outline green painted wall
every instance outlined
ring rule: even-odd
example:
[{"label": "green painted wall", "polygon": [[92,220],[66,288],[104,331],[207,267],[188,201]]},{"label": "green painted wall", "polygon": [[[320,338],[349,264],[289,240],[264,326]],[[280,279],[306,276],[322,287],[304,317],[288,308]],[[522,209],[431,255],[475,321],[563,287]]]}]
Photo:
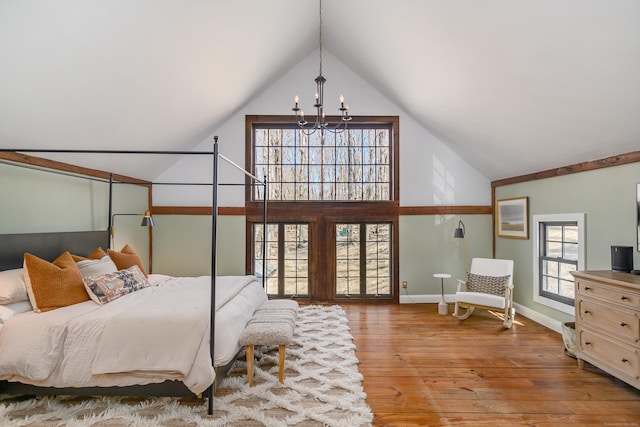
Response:
[{"label": "green painted wall", "polygon": [[[10,234],[15,233],[106,230],[108,225],[109,183],[67,175],[0,162],[0,233]],[[120,250],[125,243],[129,243],[140,256],[148,269],[149,250],[148,228],[140,226],[142,216],[116,216],[115,221],[114,249]],[[146,187],[124,184],[113,185],[113,213],[144,213],[148,208],[148,191]]]},{"label": "green painted wall", "polygon": [[[440,279],[434,278],[433,273],[448,273],[452,275],[451,279],[445,280],[445,294],[455,293],[456,279],[463,279],[465,275],[465,251],[467,270],[473,257],[492,257],[492,220],[491,215],[414,215],[400,217],[399,223],[400,281],[408,281],[408,290],[400,289],[401,295],[429,295],[440,294],[441,290]],[[466,239],[454,239],[453,235],[460,219],[464,223],[466,231]]]},{"label": "green painted wall", "polygon": [[108,222],[108,183],[100,182],[7,164],[0,163],[0,233],[50,232],[55,231],[82,231],[106,229]]},{"label": "green painted wall", "polygon": [[[185,215],[156,215],[154,218],[155,224],[153,236],[153,272],[177,276],[188,276],[209,275],[211,262],[211,216]],[[218,275],[245,275],[245,216],[220,216],[218,222],[218,230],[217,261]]]},{"label": "green painted wall", "polygon": [[[586,268],[590,270],[611,269],[610,245],[625,245],[637,247],[636,228],[636,183],[640,182],[640,163],[625,165],[505,186],[496,187],[496,199],[501,199],[525,196],[529,197],[529,224],[532,224],[533,215],[540,214],[569,213],[585,213],[586,231]],[[530,231],[530,238],[525,240],[502,238],[496,238],[496,257],[501,258],[510,258],[514,260],[514,301],[561,322],[573,320],[571,316],[537,303],[533,302],[533,252],[534,248],[533,233]],[[640,255],[634,250],[634,261],[636,268],[640,268]]]}]

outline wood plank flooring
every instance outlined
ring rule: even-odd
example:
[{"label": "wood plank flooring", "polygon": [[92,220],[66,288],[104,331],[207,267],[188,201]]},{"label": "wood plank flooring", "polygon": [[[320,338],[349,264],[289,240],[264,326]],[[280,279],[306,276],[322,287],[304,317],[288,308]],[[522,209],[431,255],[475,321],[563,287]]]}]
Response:
[{"label": "wood plank flooring", "polygon": [[368,305],[356,304],[343,304],[355,342],[367,400],[375,415],[374,426],[568,426],[640,426],[640,391],[587,364],[585,370],[579,370],[576,361],[563,353],[564,346],[561,335],[518,314],[512,329],[503,329],[501,320],[487,310],[477,310],[468,320],[460,321],[450,315],[437,315],[437,304]]}]

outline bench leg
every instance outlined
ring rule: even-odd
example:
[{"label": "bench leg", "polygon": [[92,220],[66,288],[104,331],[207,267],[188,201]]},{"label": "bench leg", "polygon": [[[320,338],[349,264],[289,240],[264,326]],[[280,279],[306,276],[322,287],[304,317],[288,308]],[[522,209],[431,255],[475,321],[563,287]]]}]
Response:
[{"label": "bench leg", "polygon": [[285,345],[279,345],[279,381],[281,384],[283,383],[284,375],[285,351],[286,347]]},{"label": "bench leg", "polygon": [[245,350],[246,354],[247,368],[247,373],[249,386],[252,387],[253,385],[253,374],[254,352],[254,346],[252,345],[246,345],[246,349]]}]

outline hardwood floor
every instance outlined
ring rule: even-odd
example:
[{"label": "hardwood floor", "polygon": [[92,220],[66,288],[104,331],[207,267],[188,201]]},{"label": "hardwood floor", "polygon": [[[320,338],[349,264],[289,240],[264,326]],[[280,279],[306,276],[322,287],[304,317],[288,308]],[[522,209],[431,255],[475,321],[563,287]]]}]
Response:
[{"label": "hardwood floor", "polygon": [[517,314],[516,321],[510,330],[503,329],[501,320],[486,310],[477,310],[468,320],[460,321],[450,315],[437,315],[437,304],[370,305],[343,304],[357,349],[367,400],[375,415],[374,426],[444,426],[455,425],[478,426],[640,426],[640,391],[587,364],[585,370],[579,370],[576,361],[563,353],[564,346],[561,335]]}]

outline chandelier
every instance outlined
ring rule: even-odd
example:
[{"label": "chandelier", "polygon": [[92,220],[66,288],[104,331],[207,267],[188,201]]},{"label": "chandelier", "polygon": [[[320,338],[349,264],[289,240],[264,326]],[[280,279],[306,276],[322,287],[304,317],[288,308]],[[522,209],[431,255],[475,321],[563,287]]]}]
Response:
[{"label": "chandelier", "polygon": [[294,107],[292,108],[298,126],[309,135],[318,130],[322,132],[326,130],[337,132],[341,132],[347,128],[347,124],[352,118],[349,114],[349,107],[345,104],[343,95],[340,95],[339,102],[340,120],[335,123],[331,123],[326,120],[324,109],[324,85],[327,81],[322,74],[323,51],[322,46],[322,0],[319,0],[319,55],[320,59],[319,66],[319,74],[315,79],[316,85],[315,102],[314,107],[316,110],[316,116],[313,122],[306,122],[304,111],[299,106],[299,98],[297,94],[294,98]]}]

